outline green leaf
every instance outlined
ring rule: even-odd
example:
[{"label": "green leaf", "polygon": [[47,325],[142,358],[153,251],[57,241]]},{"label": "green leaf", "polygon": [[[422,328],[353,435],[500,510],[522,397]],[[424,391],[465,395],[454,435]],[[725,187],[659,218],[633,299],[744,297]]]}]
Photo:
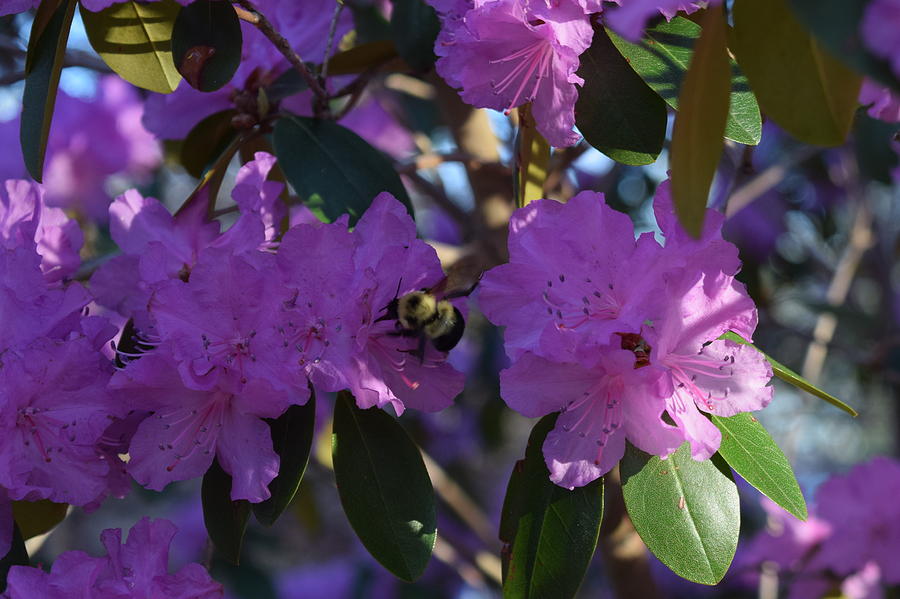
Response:
[{"label": "green leaf", "polygon": [[856,108],[861,78],[826,51],[795,18],[786,0],[736,0],[733,8],[734,28],[730,46],[748,79],[764,113],[799,140],[811,144],[827,146],[840,145],[847,138]]},{"label": "green leaf", "polygon": [[440,23],[436,11],[422,0],[393,0],[393,10],[391,16],[391,29],[398,53],[413,70],[420,72],[426,71],[432,67],[436,59],[433,49],[438,34],[440,30]]},{"label": "green leaf", "polygon": [[355,40],[356,44],[367,44],[371,42],[390,39],[391,37],[391,29],[390,24],[385,18],[379,7],[369,3],[357,2],[347,2],[346,5],[352,12],[354,24]]},{"label": "green leaf", "polygon": [[8,573],[12,566],[29,566],[29,558],[22,535],[17,525],[14,524],[12,542],[9,550],[5,556],[0,561],[0,594],[6,590]]},{"label": "green leaf", "polygon": [[565,599],[575,596],[596,548],[603,511],[603,479],[598,479],[583,487],[567,490],[550,481],[542,450],[544,440],[556,422],[556,414],[540,419],[532,430],[524,459],[517,462],[512,471],[501,515],[500,536],[503,542],[504,574],[503,599],[540,599],[546,597]]},{"label": "green leaf", "polygon": [[551,156],[551,147],[549,143],[536,129],[536,124],[531,111],[531,103],[518,107],[519,121],[519,126],[516,143],[517,150],[515,156],[513,171],[513,178],[516,202],[517,207],[522,207],[535,200],[543,198],[543,186],[546,180]]},{"label": "green leaf", "polygon": [[722,579],[733,559],[736,550],[740,525],[739,497],[729,469],[715,455],[712,460],[696,461],[691,458],[690,445],[686,443],[665,460],[644,453],[629,445],[620,464],[623,494],[628,513],[637,531],[651,552],[679,576],[701,584],[714,585]]},{"label": "green leaf", "polygon": [[81,8],[81,14],[90,44],[110,68],[130,83],[148,90],[166,94],[175,90],[181,79],[172,58],[172,36],[174,24],[181,7],[175,0],[164,0],[148,3],[132,1],[115,4],[101,11],[94,12]]},{"label": "green leaf", "polygon": [[725,17],[722,7],[709,7],[701,16],[703,30],[695,46],[689,67],[679,94],[679,108],[673,127],[670,162],[671,189],[675,211],[681,224],[689,234],[697,238],[701,236],[710,187],[721,157],[725,125],[729,109],[731,72],[727,54]]},{"label": "green leaf", "polygon": [[873,179],[889,185],[893,182],[891,173],[898,165],[898,154],[894,149],[892,141],[900,129],[900,123],[889,123],[871,117],[863,110],[859,110],[855,119],[854,134],[854,146],[858,167],[862,176],[867,179]]},{"label": "green leaf", "polygon": [[595,30],[591,47],[581,55],[578,75],[586,81],[579,93],[576,105],[576,125],[588,143],[611,158],[624,164],[639,165],[652,163],[660,153],[665,138],[667,115],[665,103],[635,72],[617,50],[601,27]]},{"label": "green leaf", "polygon": [[250,503],[245,500],[231,501],[232,477],[222,469],[216,458],[203,478],[201,492],[204,522],[210,539],[225,560],[239,565],[242,542],[250,514]]},{"label": "green leaf", "polygon": [[272,525],[293,500],[307,467],[315,431],[315,405],[316,401],[314,387],[310,385],[310,397],[306,404],[292,406],[281,416],[277,419],[269,421],[274,449],[280,459],[279,473],[268,485],[271,497],[263,502],[252,505],[256,519],[263,524]]},{"label": "green leaf", "polygon": [[404,204],[412,215],[412,206],[403,184],[390,161],[381,153],[352,131],[329,120],[320,120],[292,115],[278,120],[274,128],[274,150],[286,177],[304,202],[311,203],[321,200],[321,210],[328,219],[333,220],[346,213],[350,215],[351,226],[361,216],[379,193],[387,191]]},{"label": "green leaf", "polygon": [[787,458],[756,417],[749,413],[742,413],[729,417],[711,416],[712,420],[722,433],[722,440],[718,452],[732,468],[754,487],[799,519],[806,520],[808,513],[803,495],[790,464]]},{"label": "green leaf", "polygon": [[37,39],[29,40],[28,62],[30,67],[26,76],[23,95],[20,131],[20,142],[25,165],[32,178],[41,183],[46,149],[69,32],[76,4],[76,0],[65,0],[47,21],[45,12],[39,11],[43,19],[34,18],[31,35]]},{"label": "green leaf", "polygon": [[853,69],[866,75],[884,85],[892,87],[895,92],[900,93],[900,82],[894,74],[888,61],[873,55],[867,50],[861,36],[861,22],[865,10],[872,0],[790,0],[790,5],[797,20],[813,34],[833,55]]},{"label": "green leaf", "polygon": [[180,152],[180,162],[191,176],[200,178],[210,164],[218,158],[228,145],[239,134],[232,126],[232,118],[238,113],[233,108],[215,113],[206,117],[193,127],[182,144]]},{"label": "green leaf", "polygon": [[403,580],[413,581],[423,573],[432,553],[436,537],[436,518],[433,488],[418,448],[396,420],[377,407],[362,411],[358,408],[352,395],[345,391],[338,394],[335,408],[332,441],[334,473],[342,506],[354,530],[369,552],[388,570]]},{"label": "green leaf", "polygon": [[60,523],[66,516],[69,505],[64,503],[55,503],[48,500],[39,500],[34,502],[24,501],[14,501],[12,507],[14,519],[24,539],[26,540],[48,532]]},{"label": "green leaf", "polygon": [[239,17],[230,3],[224,0],[195,0],[192,4],[182,7],[175,21],[172,32],[172,58],[177,70],[191,86],[201,91],[208,92],[220,89],[231,80],[241,61],[242,35]]},{"label": "green leaf", "polygon": [[36,46],[46,28],[51,22],[64,0],[41,0],[35,12],[29,36],[26,57],[25,74],[30,73],[33,67]]},{"label": "green leaf", "polygon": [[858,414],[854,409],[837,398],[820,389],[809,381],[779,362],[733,331],[729,331],[721,336],[722,339],[728,339],[741,344],[748,345],[752,347],[764,355],[772,367],[774,374],[783,380],[825,401],[846,412],[855,418]]},{"label": "green leaf", "polygon": [[[697,23],[682,17],[677,17],[668,22],[664,21],[646,30],[644,38],[637,44],[629,42],[608,30],[612,42],[642,79],[674,109],[678,109],[678,96],[694,50],[694,46],[701,33],[701,28]],[[746,78],[735,61],[730,60],[731,76],[730,103],[724,137],[745,145],[757,145],[761,139],[762,122],[758,104]]]}]

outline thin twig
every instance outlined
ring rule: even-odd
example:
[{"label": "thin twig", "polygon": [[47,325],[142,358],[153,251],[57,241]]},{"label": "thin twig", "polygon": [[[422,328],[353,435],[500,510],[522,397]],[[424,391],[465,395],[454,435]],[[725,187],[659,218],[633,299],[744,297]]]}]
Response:
[{"label": "thin twig", "polygon": [[326,47],[326,52],[323,61],[320,77],[323,81],[327,79],[329,62],[331,55],[332,57],[334,39],[339,18],[344,5],[342,0],[336,0],[336,8],[330,24]]},{"label": "thin twig", "polygon": [[[86,52],[75,50],[69,50],[64,58],[63,67],[79,67],[89,69],[101,73],[112,73],[111,69],[100,59]],[[4,86],[12,84],[25,79],[27,75],[24,70],[6,74],[0,78],[0,86]]]},{"label": "thin twig", "polygon": [[250,0],[233,0],[240,6],[250,13],[251,17],[248,21],[260,30],[273,44],[276,48],[302,77],[316,97],[316,104],[315,111],[318,117],[327,112],[327,93],[316,78],[310,71],[302,59],[289,43],[274,27],[267,17],[258,10]]},{"label": "thin twig", "polygon": [[821,151],[820,148],[805,146],[804,148],[796,152],[780,162],[771,166],[732,193],[728,200],[726,210],[726,218],[730,218],[774,187],[778,185],[787,175],[790,169],[810,158]]}]

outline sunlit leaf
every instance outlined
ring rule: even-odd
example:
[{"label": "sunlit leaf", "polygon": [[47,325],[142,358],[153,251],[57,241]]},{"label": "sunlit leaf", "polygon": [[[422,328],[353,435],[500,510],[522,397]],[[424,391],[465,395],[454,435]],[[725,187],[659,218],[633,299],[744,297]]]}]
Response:
[{"label": "sunlit leaf", "polygon": [[535,122],[531,114],[530,103],[519,108],[519,129],[517,139],[517,149],[514,166],[514,178],[517,206],[522,207],[535,200],[543,198],[543,186],[547,176],[551,154],[551,147],[545,138],[537,131]]},{"label": "sunlit leaf", "polygon": [[749,483],[776,503],[801,520],[807,519],[807,506],[791,466],[787,458],[756,417],[749,413],[741,413],[730,417],[710,416],[722,434],[722,441],[718,451],[728,464]]},{"label": "sunlit leaf", "polygon": [[854,409],[837,398],[820,389],[803,377],[779,362],[736,333],[729,331],[720,338],[728,339],[741,344],[749,345],[764,355],[772,367],[774,374],[783,380],[829,403],[855,417],[859,414]]},{"label": "sunlit leaf", "polygon": [[623,493],[628,513],[637,531],[651,552],[678,575],[694,582],[710,585],[718,584],[727,571],[735,554],[740,526],[740,516],[738,492],[727,466],[715,461],[722,459],[715,456],[712,460],[696,461],[691,458],[690,444],[686,443],[665,460],[644,453],[629,445],[620,466]]},{"label": "sunlit leaf", "polygon": [[[608,30],[612,42],[646,83],[663,98],[668,105],[677,110],[679,93],[693,54],[694,46],[701,33],[701,27],[696,23],[683,17],[676,17],[670,21],[662,21],[656,25],[646,29],[644,37],[639,43],[631,43]],[[762,122],[758,104],[746,78],[736,63],[731,59],[731,87],[729,108],[724,137],[742,144],[755,145],[760,142],[762,130]]]},{"label": "sunlit leaf", "polygon": [[110,68],[126,80],[139,87],[161,93],[169,93],[175,90],[181,79],[172,58],[172,35],[174,24],[181,7],[175,0],[161,0],[147,3],[131,1],[117,3],[96,13],[82,8],[81,15],[90,43]]}]

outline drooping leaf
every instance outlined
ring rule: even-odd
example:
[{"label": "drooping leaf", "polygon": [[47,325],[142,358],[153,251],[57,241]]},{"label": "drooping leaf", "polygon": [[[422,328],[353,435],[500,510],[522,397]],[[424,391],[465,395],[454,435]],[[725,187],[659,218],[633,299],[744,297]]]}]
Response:
[{"label": "drooping leaf", "polygon": [[191,86],[201,91],[210,92],[221,88],[229,82],[240,64],[242,43],[242,33],[238,16],[230,2],[222,0],[196,0],[189,5],[182,7],[175,21],[172,32],[172,59],[177,70]]},{"label": "drooping leaf", "polygon": [[698,238],[702,231],[710,187],[719,163],[724,143],[724,131],[729,109],[731,71],[727,55],[725,15],[721,6],[711,6],[701,15],[702,32],[695,46],[689,67],[679,93],[679,108],[673,127],[670,162],[671,193],[678,219],[687,232]]},{"label": "drooping leaf", "polygon": [[829,403],[855,417],[859,414],[854,409],[837,398],[816,387],[815,385],[792,370],[779,362],[733,331],[729,331],[720,337],[724,339],[728,339],[741,344],[749,345],[764,355],[772,367],[774,374],[783,380]]},{"label": "drooping leaf", "polygon": [[416,71],[423,72],[431,68],[434,64],[436,57],[433,50],[436,38],[440,30],[440,23],[436,11],[423,0],[393,0],[393,8],[391,16],[391,29],[398,54]]},{"label": "drooping leaf", "polygon": [[751,413],[741,413],[730,417],[722,417],[712,414],[712,420],[722,433],[722,440],[718,452],[733,469],[758,490],[799,519],[805,520],[808,514],[805,500],[790,464],[787,458],[759,421]]},{"label": "drooping leaf", "polygon": [[[693,54],[694,46],[701,33],[700,25],[683,17],[676,17],[670,21],[664,21],[646,30],[644,38],[638,43],[630,43],[609,30],[610,39],[616,47],[645,82],[665,100],[668,105],[677,110],[679,93]],[[747,145],[757,145],[761,139],[762,122],[758,104],[746,78],[736,63],[731,59],[731,86],[729,110],[725,128],[725,138]]]},{"label": "drooping leaf", "polygon": [[501,516],[500,536],[503,543],[504,599],[538,599],[546,597],[565,599],[575,596],[596,548],[603,511],[603,479],[598,479],[583,487],[567,490],[550,481],[542,450],[543,442],[555,423],[556,415],[542,418],[532,430],[524,459],[515,464],[509,482]]},{"label": "drooping leaf", "polygon": [[230,109],[215,113],[203,119],[191,129],[181,146],[180,155],[180,162],[191,176],[198,178],[202,176],[206,169],[224,150],[239,133],[232,126],[232,117],[236,115],[238,111]]},{"label": "drooping leaf", "polygon": [[423,573],[432,553],[436,537],[436,518],[433,488],[418,448],[396,420],[378,408],[363,410],[358,408],[352,395],[347,391],[339,393],[335,408],[332,439],[332,448],[334,471],[342,506],[354,530],[368,551],[388,570],[403,580],[413,581]]},{"label": "drooping leaf", "polygon": [[39,500],[34,502],[24,501],[14,501],[12,506],[14,519],[22,536],[26,540],[50,531],[65,518],[69,505],[64,503],[55,503],[48,500]]},{"label": "drooping leaf", "polygon": [[786,0],[736,0],[733,9],[734,26],[730,47],[747,77],[764,113],[799,140],[811,144],[827,146],[840,145],[847,137],[856,108],[861,78],[823,48],[796,19]]},{"label": "drooping leaf", "polygon": [[243,539],[250,514],[250,503],[245,500],[232,501],[231,497],[232,477],[222,469],[216,458],[203,478],[201,492],[204,522],[209,538],[223,558],[234,564],[239,564]]},{"label": "drooping leaf", "polygon": [[805,27],[837,58],[852,68],[893,89],[895,93],[900,93],[900,82],[894,74],[888,61],[872,55],[866,48],[862,39],[861,22],[866,8],[873,0],[790,0],[790,5],[798,21]]},{"label": "drooping leaf", "polygon": [[35,19],[32,28],[33,41],[29,40],[28,67],[23,95],[20,131],[20,142],[25,165],[30,175],[38,182],[42,181],[42,173],[61,71],[63,65],[69,32],[77,0],[66,0],[59,5],[48,21],[44,12],[41,20]]},{"label": "drooping leaf", "polygon": [[309,460],[315,429],[315,405],[316,401],[314,388],[310,385],[310,398],[306,404],[291,406],[282,416],[269,422],[274,449],[280,459],[279,473],[269,484],[270,498],[260,503],[252,504],[253,511],[258,521],[266,525],[272,525],[290,504],[298,490]]},{"label": "drooping leaf", "polygon": [[355,133],[335,122],[291,115],[278,120],[275,126],[273,139],[275,153],[288,180],[304,202],[312,208],[318,208],[327,219],[333,220],[346,213],[350,215],[351,226],[361,216],[378,193],[385,191],[390,192],[412,212],[410,201],[402,182],[389,160]]},{"label": "drooping leaf", "polygon": [[9,571],[12,566],[29,566],[29,558],[22,535],[18,528],[18,526],[14,525],[13,536],[11,546],[7,554],[0,559],[0,593],[5,592],[7,585],[7,578]]},{"label": "drooping leaf", "polygon": [[82,7],[81,14],[90,43],[110,68],[126,80],[139,87],[160,93],[170,93],[175,90],[181,79],[172,58],[172,35],[174,24],[181,6],[174,0],[163,0],[147,3],[131,1],[114,4],[103,10],[96,12],[88,11]]},{"label": "drooping leaf", "polygon": [[694,582],[710,585],[716,584],[723,578],[735,554],[740,526],[739,498],[730,471],[717,456],[705,461],[696,461],[691,458],[689,444],[685,444],[665,460],[644,453],[629,445],[620,466],[623,493],[628,513],[637,531],[651,552],[678,575]]},{"label": "drooping leaf", "polygon": [[41,1],[35,12],[28,41],[25,70],[26,74],[32,70],[35,53],[35,48],[43,33],[46,28],[51,22],[64,0],[41,0]]},{"label": "drooping leaf", "polygon": [[603,29],[597,28],[590,48],[581,55],[578,75],[585,80],[576,104],[576,125],[588,143],[614,160],[628,165],[640,165],[653,163],[662,149],[665,136],[667,115],[665,103],[635,72],[615,47]]},{"label": "drooping leaf", "polygon": [[514,186],[517,206],[522,207],[535,200],[543,198],[543,186],[547,176],[551,154],[551,147],[545,138],[537,131],[535,122],[531,114],[530,103],[518,108],[519,114],[519,127],[516,146],[516,153],[514,165]]}]

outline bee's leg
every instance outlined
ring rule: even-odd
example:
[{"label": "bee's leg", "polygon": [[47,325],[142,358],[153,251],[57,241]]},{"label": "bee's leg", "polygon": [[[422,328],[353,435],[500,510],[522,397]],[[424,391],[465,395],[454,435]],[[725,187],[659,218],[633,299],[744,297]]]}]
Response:
[{"label": "bee's leg", "polygon": [[419,338],[418,348],[417,346],[416,354],[419,358],[420,366],[424,364],[424,357],[426,348],[426,344],[428,340],[425,335],[421,335]]}]

